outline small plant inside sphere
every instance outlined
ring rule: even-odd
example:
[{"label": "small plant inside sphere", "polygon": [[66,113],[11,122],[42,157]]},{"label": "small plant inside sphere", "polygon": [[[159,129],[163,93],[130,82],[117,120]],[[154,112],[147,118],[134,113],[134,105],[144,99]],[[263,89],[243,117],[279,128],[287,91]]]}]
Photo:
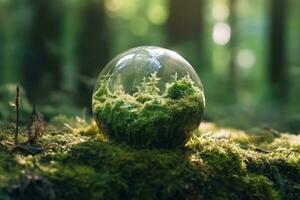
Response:
[{"label": "small plant inside sphere", "polygon": [[93,113],[100,130],[112,140],[121,143],[125,143],[132,146],[155,147],[176,147],[183,146],[190,136],[192,131],[199,127],[204,111],[205,102],[203,90],[201,82],[197,74],[190,64],[183,58],[173,51],[157,47],[138,47],[127,51],[114,58],[102,71],[97,81],[93,96]]}]

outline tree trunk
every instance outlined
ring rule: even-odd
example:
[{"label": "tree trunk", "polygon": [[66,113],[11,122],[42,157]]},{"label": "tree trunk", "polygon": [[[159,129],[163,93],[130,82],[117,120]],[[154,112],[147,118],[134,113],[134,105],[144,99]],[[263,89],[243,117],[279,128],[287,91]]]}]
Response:
[{"label": "tree trunk", "polygon": [[22,58],[24,50],[24,44],[26,28],[28,21],[28,16],[24,10],[28,10],[28,6],[25,1],[20,1],[13,0],[1,3],[0,4],[1,8],[0,9],[0,52],[1,56],[0,61],[0,83],[4,84],[9,83],[15,83],[21,81],[21,75],[20,71],[22,63]]},{"label": "tree trunk", "polygon": [[[203,0],[185,0],[187,1],[179,0],[171,0],[169,6],[169,14],[170,12],[169,19],[167,24],[167,28],[168,42],[170,46],[172,46],[184,43],[184,44],[189,42],[193,45],[192,52],[195,48],[196,53],[197,63],[203,63],[202,54],[202,49],[203,43],[202,39],[203,33],[202,29],[203,27]],[[197,72],[200,68],[196,68]]]},{"label": "tree trunk", "polygon": [[237,42],[237,26],[236,7],[237,1],[235,0],[230,0],[229,3],[229,12],[230,14],[229,19],[229,23],[231,30],[230,42],[229,43],[230,52],[229,71],[229,78],[230,88],[232,89],[232,93],[234,98],[236,97],[236,95],[238,84],[237,70],[238,70],[236,65],[237,47],[236,40]]},{"label": "tree trunk", "polygon": [[282,104],[287,100],[288,88],[288,67],[286,63],[285,56],[285,44],[284,42],[286,30],[286,1],[282,0],[271,0],[271,11],[270,16],[271,14],[270,29],[270,44],[269,79],[271,87],[272,95],[278,103]]},{"label": "tree trunk", "polygon": [[42,0],[37,1],[33,0],[31,2],[33,16],[32,18],[30,30],[28,34],[29,35],[25,58],[23,71],[25,76],[25,87],[30,98],[35,99],[39,98],[45,91],[45,87],[48,90],[58,90],[60,87],[61,78],[60,74],[61,60],[61,49],[60,45],[61,33],[61,7],[59,3],[61,1],[50,1]]},{"label": "tree trunk", "polygon": [[78,88],[78,76],[79,72],[78,67],[78,55],[77,55],[79,35],[81,24],[80,16],[82,11],[82,5],[85,2],[77,1],[69,1],[64,8],[64,22],[62,37],[63,54],[62,79],[63,79],[62,84],[62,89],[67,92],[74,95]]},{"label": "tree trunk", "polygon": [[109,49],[108,42],[109,40],[106,25],[105,17],[105,13],[103,1],[96,1],[90,0],[85,3],[81,14],[81,29],[78,44],[78,56],[79,72],[80,76],[78,77],[80,81],[79,87],[79,91],[80,97],[78,100],[81,105],[90,107],[90,103],[92,95],[93,88],[95,83],[94,81],[108,61],[108,57]]}]

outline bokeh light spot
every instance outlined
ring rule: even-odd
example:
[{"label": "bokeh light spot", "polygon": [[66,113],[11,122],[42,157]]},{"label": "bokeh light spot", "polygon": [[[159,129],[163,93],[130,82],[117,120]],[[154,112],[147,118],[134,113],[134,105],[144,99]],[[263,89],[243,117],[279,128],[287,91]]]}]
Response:
[{"label": "bokeh light spot", "polygon": [[147,10],[147,16],[152,23],[155,24],[159,24],[157,25],[165,23],[168,17],[167,10],[160,5],[156,5],[151,7]]},{"label": "bokeh light spot", "polygon": [[231,34],[231,30],[229,25],[225,23],[218,23],[214,25],[213,32],[213,38],[214,42],[220,45],[224,45],[228,43],[230,39]]},{"label": "bokeh light spot", "polygon": [[236,58],[236,62],[241,68],[248,69],[254,66],[256,59],[256,57],[254,53],[249,49],[243,49],[239,51]]},{"label": "bokeh light spot", "polygon": [[212,15],[214,18],[215,19],[220,21],[224,21],[228,18],[229,14],[229,10],[228,6],[227,6],[224,4],[217,4],[213,6],[212,11]]},{"label": "bokeh light spot", "polygon": [[111,12],[115,12],[119,11],[122,7],[123,5],[123,1],[121,0],[105,0],[105,6],[107,10]]}]

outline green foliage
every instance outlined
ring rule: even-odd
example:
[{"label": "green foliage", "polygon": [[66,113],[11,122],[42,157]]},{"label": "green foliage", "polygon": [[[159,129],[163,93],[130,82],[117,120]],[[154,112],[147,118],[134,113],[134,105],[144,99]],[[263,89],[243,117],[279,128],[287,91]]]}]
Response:
[{"label": "green foliage", "polygon": [[178,81],[177,75],[176,73],[174,77],[174,82],[171,82],[173,83],[167,85],[167,97],[171,98],[172,99],[179,99],[185,97],[183,96],[188,96],[193,94],[194,92],[193,81],[191,80],[189,75],[186,76],[179,80]]},{"label": "green foliage", "polygon": [[157,77],[157,72],[154,73],[150,75],[152,76],[146,77],[148,78],[144,77],[140,87],[139,85],[138,88],[137,86],[138,90],[137,96],[140,95],[146,94],[153,95],[158,95],[159,89],[157,86],[158,82],[159,82],[160,78]]},{"label": "green foliage", "polygon": [[174,78],[174,81],[166,84],[166,90],[162,95],[158,95],[159,89],[157,85],[160,79],[154,74],[147,78],[144,78],[136,93],[132,95],[126,94],[122,91],[118,91],[111,93],[108,89],[107,82],[108,76],[105,76],[100,82],[99,88],[93,96],[93,109],[96,120],[101,130],[113,140],[135,146],[176,147],[183,146],[190,136],[191,132],[198,127],[202,118],[204,107],[204,98],[203,93],[199,88],[195,87],[193,82],[188,75],[180,79]]}]

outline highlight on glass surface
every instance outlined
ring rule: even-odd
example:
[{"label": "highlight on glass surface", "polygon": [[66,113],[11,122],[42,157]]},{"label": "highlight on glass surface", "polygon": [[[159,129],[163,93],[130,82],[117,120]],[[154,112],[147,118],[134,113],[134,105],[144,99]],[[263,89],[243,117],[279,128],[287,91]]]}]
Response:
[{"label": "highlight on glass surface", "polygon": [[128,50],[111,60],[104,68],[100,74],[96,84],[93,96],[93,111],[95,119],[101,131],[111,139],[118,142],[136,146],[147,146],[166,147],[183,146],[190,136],[192,131],[198,127],[201,121],[203,114],[205,105],[205,101],[202,84],[197,74],[191,65],[177,53],[173,51],[157,47],[145,46]]}]

